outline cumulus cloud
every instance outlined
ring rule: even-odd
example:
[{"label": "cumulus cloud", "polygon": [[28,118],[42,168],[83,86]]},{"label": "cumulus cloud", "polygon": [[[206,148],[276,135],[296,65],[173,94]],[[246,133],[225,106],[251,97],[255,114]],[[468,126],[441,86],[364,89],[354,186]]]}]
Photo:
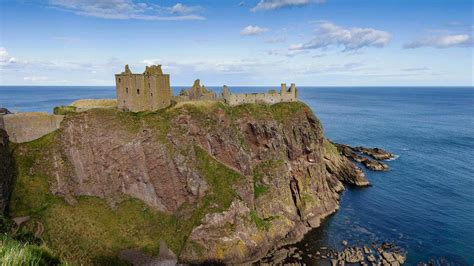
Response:
[{"label": "cumulus cloud", "polygon": [[272,10],[284,8],[289,7],[294,7],[303,6],[307,5],[311,3],[323,3],[326,1],[324,0],[260,0],[260,1],[256,6],[251,9],[252,12],[254,12],[262,10]]},{"label": "cumulus cloud", "polygon": [[13,64],[15,64],[17,61],[14,57],[10,56],[8,52],[5,47],[0,47],[0,66],[5,66]]},{"label": "cumulus cloud", "polygon": [[74,13],[78,15],[102,18],[107,19],[127,19],[150,20],[201,20],[205,17],[191,13],[200,11],[200,7],[196,7],[186,6],[180,3],[178,3],[171,7],[162,7],[158,5],[142,2],[136,2],[133,0],[49,0],[50,6]]},{"label": "cumulus cloud", "polygon": [[471,35],[465,34],[457,34],[455,35],[448,35],[431,37],[418,40],[404,45],[404,49],[410,49],[424,47],[432,47],[442,49],[440,48],[461,47],[468,47],[474,44],[473,40]]},{"label": "cumulus cloud", "polygon": [[263,33],[268,31],[268,29],[266,28],[261,28],[263,27],[248,25],[250,26],[248,26],[241,30],[240,34],[243,35],[249,36],[250,35],[259,35]]},{"label": "cumulus cloud", "polygon": [[320,49],[335,46],[342,46],[345,51],[357,50],[364,47],[378,47],[378,48],[386,46],[389,42],[391,37],[389,33],[387,32],[371,28],[345,28],[330,22],[322,22],[317,24],[315,30],[315,37],[311,40],[305,43],[291,45],[289,49],[292,50]]}]

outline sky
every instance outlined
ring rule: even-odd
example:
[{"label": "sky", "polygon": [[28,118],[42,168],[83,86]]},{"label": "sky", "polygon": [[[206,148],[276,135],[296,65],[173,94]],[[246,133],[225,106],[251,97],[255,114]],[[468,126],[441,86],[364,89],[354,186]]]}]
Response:
[{"label": "sky", "polygon": [[146,65],[161,64],[164,72],[171,74],[171,86],[189,86],[198,78],[207,86],[277,86],[281,83],[295,83],[299,86],[473,86],[474,9],[472,0],[227,0],[188,1],[179,0],[0,0],[0,85],[114,85],[114,74],[122,72],[127,63],[133,72],[142,73]]}]

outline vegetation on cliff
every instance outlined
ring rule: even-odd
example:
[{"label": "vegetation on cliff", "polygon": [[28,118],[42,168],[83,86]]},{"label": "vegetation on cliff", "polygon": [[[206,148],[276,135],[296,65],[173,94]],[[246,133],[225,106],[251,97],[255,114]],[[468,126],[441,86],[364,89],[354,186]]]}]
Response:
[{"label": "vegetation on cliff", "polygon": [[213,260],[225,262],[240,262],[257,258],[277,243],[284,243],[290,231],[296,238],[309,229],[306,225],[318,226],[320,219],[335,211],[341,186],[336,177],[326,176],[324,164],[320,160],[323,147],[323,138],[321,126],[308,107],[300,102],[269,105],[250,104],[232,107],[219,103],[203,105],[186,104],[154,112],[130,113],[109,109],[95,109],[66,116],[60,130],[35,141],[13,146],[16,163],[17,175],[14,181],[10,207],[12,217],[31,216],[28,227],[40,222],[44,228],[41,238],[54,253],[67,261],[86,263],[123,263],[118,257],[125,249],[138,249],[151,256],[157,255],[162,241],[183,261],[194,262]]}]

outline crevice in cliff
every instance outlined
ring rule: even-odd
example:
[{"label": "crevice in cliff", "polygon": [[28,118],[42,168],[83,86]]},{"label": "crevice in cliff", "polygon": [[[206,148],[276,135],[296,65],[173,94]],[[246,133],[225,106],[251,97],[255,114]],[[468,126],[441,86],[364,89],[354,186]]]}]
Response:
[{"label": "crevice in cliff", "polygon": [[295,205],[297,213],[301,221],[303,221],[303,219],[301,211],[299,207],[300,203],[300,191],[298,183],[294,176],[291,176],[290,181],[290,188],[294,205]]},{"label": "crevice in cliff", "polygon": [[15,159],[13,155],[12,147],[9,146],[9,137],[5,130],[0,129],[0,214],[8,214],[8,211],[11,194],[11,187],[14,181],[17,172],[15,166]]}]

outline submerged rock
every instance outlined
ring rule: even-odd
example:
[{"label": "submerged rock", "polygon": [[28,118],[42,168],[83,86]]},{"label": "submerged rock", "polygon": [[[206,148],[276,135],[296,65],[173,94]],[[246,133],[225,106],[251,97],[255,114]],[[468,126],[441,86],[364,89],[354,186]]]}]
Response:
[{"label": "submerged rock", "polygon": [[338,264],[342,263],[366,265],[370,264],[373,265],[401,265],[405,263],[406,257],[406,253],[399,247],[389,242],[385,242],[379,245],[372,243],[373,247],[380,251],[378,254],[373,254],[371,249],[367,245],[361,246],[347,246],[340,252],[330,249],[319,249],[315,254],[327,254],[328,256],[323,255],[319,257],[326,263],[317,262],[318,266],[320,263],[324,265],[330,262],[332,264],[336,263]]}]

